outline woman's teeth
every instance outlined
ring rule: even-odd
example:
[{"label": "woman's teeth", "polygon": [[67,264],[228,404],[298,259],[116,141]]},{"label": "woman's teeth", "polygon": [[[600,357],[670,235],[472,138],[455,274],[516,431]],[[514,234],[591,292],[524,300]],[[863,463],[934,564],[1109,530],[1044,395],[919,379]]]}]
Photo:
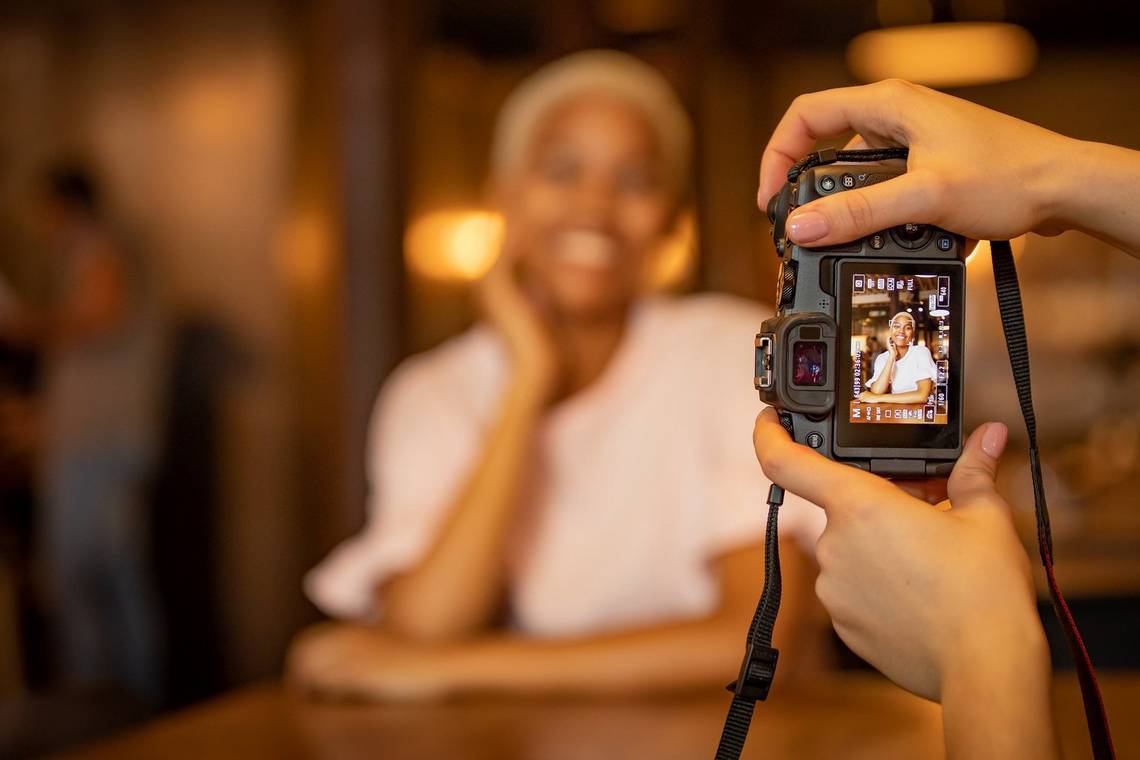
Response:
[{"label": "woman's teeth", "polygon": [[612,237],[599,232],[584,230],[575,230],[559,234],[555,251],[562,260],[577,266],[596,269],[609,269],[617,263],[618,249]]}]

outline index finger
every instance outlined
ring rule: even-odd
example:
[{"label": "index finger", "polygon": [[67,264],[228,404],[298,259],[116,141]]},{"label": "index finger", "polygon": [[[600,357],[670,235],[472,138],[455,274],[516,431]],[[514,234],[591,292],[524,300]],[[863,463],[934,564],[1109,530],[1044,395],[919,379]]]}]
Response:
[{"label": "index finger", "polygon": [[809,448],[794,442],[780,423],[776,411],[770,407],[762,411],[757,418],[754,430],[754,443],[758,460],[767,477],[778,485],[816,504],[830,514],[834,511],[857,507],[869,499],[899,498],[900,492],[887,481],[870,473],[829,459]]},{"label": "index finger", "polygon": [[832,89],[798,96],[789,107],[775,129],[763,153],[759,180],[758,203],[762,210],[766,208],[768,200],[785,182],[788,169],[812,149],[819,139],[838,136],[852,130],[860,133],[893,134],[896,126],[887,120],[885,104],[894,97],[886,92],[893,87],[903,87],[902,83],[880,82],[875,84]]}]

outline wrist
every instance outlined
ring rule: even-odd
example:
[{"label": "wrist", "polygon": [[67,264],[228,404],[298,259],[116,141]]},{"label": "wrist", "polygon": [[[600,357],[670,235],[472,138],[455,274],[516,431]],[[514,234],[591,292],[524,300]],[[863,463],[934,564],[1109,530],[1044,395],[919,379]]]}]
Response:
[{"label": "wrist", "polygon": [[946,658],[941,664],[942,671],[941,698],[944,704],[964,695],[968,699],[980,688],[990,692],[1009,684],[1018,689],[1024,689],[1027,684],[1047,684],[1051,676],[1051,664],[1048,643],[1035,609],[1014,618],[1000,619],[990,616],[982,616],[977,624],[960,633],[948,649]]},{"label": "wrist", "polygon": [[1031,195],[1035,200],[1037,227],[1048,232],[1058,232],[1082,228],[1090,215],[1096,213],[1097,167],[1103,165],[1105,145],[1057,135],[1059,145],[1049,150],[1040,150],[1038,159],[1040,164],[1036,173],[1036,181],[1029,183]]},{"label": "wrist", "polygon": [[545,674],[536,670],[542,664],[527,657],[529,648],[511,637],[500,635],[491,636],[467,642],[452,653],[450,679],[453,693],[508,693],[519,690],[528,691],[545,682]]},{"label": "wrist", "polygon": [[510,396],[523,405],[540,408],[545,407],[553,396],[557,387],[558,377],[553,364],[538,358],[516,359],[512,364],[510,384]]},{"label": "wrist", "polygon": [[940,694],[948,758],[992,756],[1014,758],[1055,758],[1057,745],[1051,715],[1051,669],[1048,645],[1039,622],[1034,619],[1031,624],[1026,623],[1006,630],[995,630],[990,625],[978,625],[979,632],[963,642],[951,659],[943,664],[943,681]]}]

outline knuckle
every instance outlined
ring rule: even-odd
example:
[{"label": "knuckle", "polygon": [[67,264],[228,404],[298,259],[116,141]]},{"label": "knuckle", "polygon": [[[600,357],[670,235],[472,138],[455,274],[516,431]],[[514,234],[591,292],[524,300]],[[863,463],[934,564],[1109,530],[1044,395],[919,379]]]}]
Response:
[{"label": "knuckle", "polygon": [[908,94],[914,92],[916,86],[911,82],[901,78],[894,77],[880,81],[884,93],[891,97],[903,97]]},{"label": "knuckle", "polygon": [[821,535],[816,544],[815,557],[818,564],[822,571],[832,567],[836,558],[834,541],[832,537],[833,533],[826,529]]},{"label": "knuckle", "polygon": [[847,221],[853,230],[870,231],[875,229],[875,211],[865,194],[856,191],[847,193],[841,196],[844,200],[843,206]]}]

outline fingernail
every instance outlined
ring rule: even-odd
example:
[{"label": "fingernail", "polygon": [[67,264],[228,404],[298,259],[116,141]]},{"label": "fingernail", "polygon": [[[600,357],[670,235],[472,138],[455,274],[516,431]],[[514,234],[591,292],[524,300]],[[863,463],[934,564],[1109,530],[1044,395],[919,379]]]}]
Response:
[{"label": "fingernail", "polygon": [[1008,430],[1005,425],[1001,423],[994,422],[988,424],[982,438],[981,445],[984,452],[995,459],[1000,457],[1006,445],[1008,438]]},{"label": "fingernail", "polygon": [[824,237],[828,232],[828,223],[826,217],[815,211],[805,211],[793,215],[788,222],[788,228],[791,239],[798,243],[809,243]]}]

